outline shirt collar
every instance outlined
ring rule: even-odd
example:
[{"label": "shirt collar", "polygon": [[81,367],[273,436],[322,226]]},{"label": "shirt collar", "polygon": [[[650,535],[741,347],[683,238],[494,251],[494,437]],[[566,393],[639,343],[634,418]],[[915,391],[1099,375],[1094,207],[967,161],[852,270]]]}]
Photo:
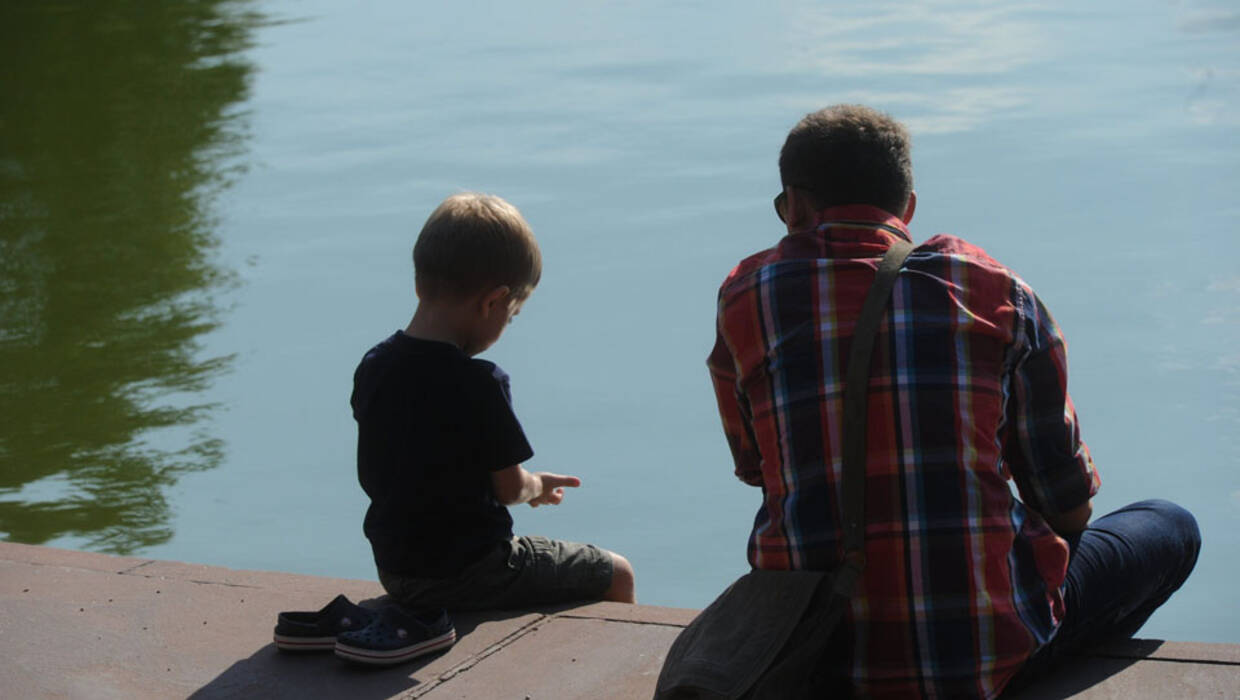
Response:
[{"label": "shirt collar", "polygon": [[855,204],[831,207],[817,212],[817,226],[797,233],[807,233],[816,232],[823,235],[830,240],[868,242],[878,242],[885,238],[898,238],[913,243],[912,238],[904,221],[882,209],[874,206]]}]

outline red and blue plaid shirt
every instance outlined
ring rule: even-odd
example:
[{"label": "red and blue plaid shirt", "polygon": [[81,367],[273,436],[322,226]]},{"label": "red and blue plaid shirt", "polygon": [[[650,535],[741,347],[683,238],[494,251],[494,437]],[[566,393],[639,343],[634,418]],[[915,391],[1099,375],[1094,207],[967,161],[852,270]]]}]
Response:
[{"label": "red and blue plaid shirt", "polygon": [[[979,248],[954,237],[936,236],[915,249],[900,273],[874,345],[868,408],[865,571],[844,623],[852,638],[849,654],[835,660],[834,675],[850,678],[860,694],[936,697],[994,697],[1034,651],[1051,637],[1063,616],[1062,590],[1069,550],[1039,513],[1064,513],[1084,504],[1097,490],[1100,481],[1079,431],[1067,389],[1065,344],[1058,327],[1029,286]],[[708,362],[737,476],[764,492],[748,546],[749,560],[755,568],[830,570],[842,561],[840,493],[843,435],[843,383],[854,325],[882,254],[896,237],[912,241],[902,221],[870,206],[847,206],[821,212],[817,229],[789,235],[772,248],[745,259],[729,275],[719,291],[717,342]]]}]

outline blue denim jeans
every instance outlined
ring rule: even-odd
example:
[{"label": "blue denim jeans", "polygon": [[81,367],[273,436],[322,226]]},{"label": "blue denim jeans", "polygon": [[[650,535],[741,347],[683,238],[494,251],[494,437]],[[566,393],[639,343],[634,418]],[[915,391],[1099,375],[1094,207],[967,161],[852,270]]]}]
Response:
[{"label": "blue denim jeans", "polygon": [[1065,657],[1100,643],[1131,637],[1160,605],[1185,582],[1197,561],[1201,538],[1195,519],[1188,511],[1168,501],[1155,499],[1134,503],[1093,521],[1082,533],[1068,538],[1070,557],[1064,594],[1066,615],[1055,637],[1035,654],[1009,686],[1009,690],[1015,691],[1049,672]]}]

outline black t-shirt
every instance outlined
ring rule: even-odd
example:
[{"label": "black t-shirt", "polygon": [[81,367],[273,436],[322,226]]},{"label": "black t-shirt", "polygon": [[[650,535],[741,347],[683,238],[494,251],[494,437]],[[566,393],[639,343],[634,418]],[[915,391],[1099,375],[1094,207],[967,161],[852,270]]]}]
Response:
[{"label": "black t-shirt", "polygon": [[513,534],[509,511],[494,498],[490,473],[529,459],[533,453],[512,410],[507,375],[492,362],[470,358],[452,344],[412,338],[399,331],[369,350],[356,369],[351,403],[358,426],[358,477],[371,502],[363,525],[379,568],[389,572],[431,577],[451,576]]}]

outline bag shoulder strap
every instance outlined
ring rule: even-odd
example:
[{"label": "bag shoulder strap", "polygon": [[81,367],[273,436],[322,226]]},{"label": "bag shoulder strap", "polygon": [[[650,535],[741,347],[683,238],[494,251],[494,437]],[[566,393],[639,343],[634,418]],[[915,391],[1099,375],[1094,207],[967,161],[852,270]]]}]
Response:
[{"label": "bag shoulder strap", "polygon": [[819,659],[846,608],[864,563],[864,509],[866,421],[869,369],[875,335],[899,269],[913,248],[901,239],[888,250],[879,265],[877,277],[864,302],[853,340],[845,382],[845,436],[843,476],[846,563],[832,572],[754,570],[739,578],[678,635],[667,654],[656,687],[655,700],[686,698],[790,697],[791,692],[803,691],[804,682],[819,665]]},{"label": "bag shoulder strap", "polygon": [[879,263],[876,277],[865,298],[853,336],[846,373],[844,391],[844,435],[842,477],[844,528],[843,538],[846,555],[844,567],[836,583],[836,591],[850,598],[857,578],[864,566],[865,482],[868,398],[871,359],[876,331],[883,316],[899,270],[913,249],[913,245],[902,239],[893,243]]}]

